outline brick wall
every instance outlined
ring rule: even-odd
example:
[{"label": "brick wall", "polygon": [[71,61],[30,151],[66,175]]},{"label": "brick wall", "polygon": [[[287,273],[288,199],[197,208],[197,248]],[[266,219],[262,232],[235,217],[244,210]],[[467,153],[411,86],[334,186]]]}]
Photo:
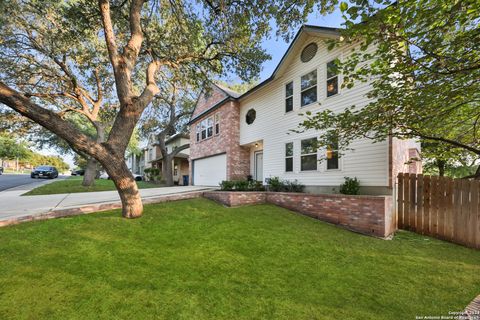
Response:
[{"label": "brick wall", "polygon": [[355,196],[332,194],[326,194],[318,195],[314,194],[296,193],[254,192],[228,192],[216,191],[214,192],[205,192],[204,197],[211,199],[229,206],[237,206],[249,204],[269,203],[301,213],[320,220],[329,222],[360,233],[381,237],[386,237],[392,234],[396,229],[396,221],[393,210],[392,196]]},{"label": "brick wall", "polygon": [[221,203],[230,207],[234,207],[246,205],[249,205],[266,203],[266,192],[232,192],[214,191],[209,192],[205,192],[204,197],[215,201]]},{"label": "brick wall", "polygon": [[197,102],[194,111],[192,115],[192,117],[194,117],[200,114],[228,97],[227,94],[215,86],[212,86],[211,90],[207,93],[209,94],[202,93]]},{"label": "brick wall", "polygon": [[[219,154],[225,153],[227,158],[227,180],[241,179],[245,179],[250,171],[250,153],[248,148],[241,147],[239,144],[240,128],[239,124],[240,118],[239,106],[238,102],[232,101],[228,101],[216,110],[192,123],[190,127],[190,176],[192,180],[192,161],[197,159]],[[217,113],[220,117],[220,133],[210,138],[196,142],[196,125],[204,119],[208,117],[214,117]]]}]

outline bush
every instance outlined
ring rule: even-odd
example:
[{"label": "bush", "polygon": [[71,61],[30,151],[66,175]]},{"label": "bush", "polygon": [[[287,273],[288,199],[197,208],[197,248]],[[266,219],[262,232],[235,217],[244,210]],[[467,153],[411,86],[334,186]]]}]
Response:
[{"label": "bush", "polygon": [[286,192],[296,192],[300,193],[304,191],[305,186],[302,184],[297,181],[299,180],[295,180],[293,181],[286,181],[284,182],[285,186],[284,187]]},{"label": "bush", "polygon": [[256,181],[240,180],[234,180],[230,181],[222,181],[220,184],[220,189],[223,191],[264,191],[265,189],[261,182]]},{"label": "bush", "polygon": [[161,180],[160,169],[156,168],[146,168],[144,171],[145,175],[149,181],[159,181]]},{"label": "bush", "polygon": [[268,181],[268,190],[271,191],[276,192],[280,192],[284,190],[285,186],[284,182],[278,177],[271,177]]},{"label": "bush", "polygon": [[274,192],[303,192],[305,187],[304,185],[298,182],[298,180],[290,181],[286,180],[282,180],[278,177],[273,177],[268,180],[268,190]]},{"label": "bush", "polygon": [[341,185],[340,186],[340,193],[350,195],[357,195],[359,194],[360,184],[359,180],[355,177],[356,178],[345,177],[345,182]]}]

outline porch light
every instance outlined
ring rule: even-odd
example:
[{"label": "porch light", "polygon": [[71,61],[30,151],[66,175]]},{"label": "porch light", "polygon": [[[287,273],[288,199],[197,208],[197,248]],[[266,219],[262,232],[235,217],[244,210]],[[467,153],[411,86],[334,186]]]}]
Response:
[{"label": "porch light", "polygon": [[254,147],[255,146],[256,149],[258,147],[258,143],[255,143]]}]

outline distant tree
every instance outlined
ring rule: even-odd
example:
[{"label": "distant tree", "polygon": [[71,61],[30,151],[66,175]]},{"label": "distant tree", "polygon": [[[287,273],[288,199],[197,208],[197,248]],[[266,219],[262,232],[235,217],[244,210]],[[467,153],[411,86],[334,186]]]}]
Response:
[{"label": "distant tree", "polygon": [[17,160],[25,158],[28,155],[29,151],[27,144],[23,142],[20,142],[16,139],[10,137],[4,134],[0,134],[0,158],[3,163],[3,160]]},{"label": "distant tree", "polygon": [[187,124],[193,110],[195,102],[195,98],[199,90],[185,84],[182,84],[179,80],[174,78],[170,81],[165,81],[162,85],[162,91],[145,114],[146,119],[141,122],[141,130],[145,137],[154,134],[157,138],[159,147],[162,157],[162,169],[161,176],[167,186],[174,186],[172,164],[174,157],[184,150],[189,148],[189,143],[184,144],[168,152],[166,143],[167,139],[176,134],[188,133],[188,128]]},{"label": "distant tree", "polygon": [[[322,13],[332,10],[334,1],[322,0],[317,3],[309,0],[295,1],[259,1],[251,3],[215,1],[145,1],[141,0],[119,1],[98,0],[58,1],[11,0],[2,2],[0,33],[0,102],[39,124],[62,138],[75,150],[97,159],[115,183],[123,205],[123,216],[133,218],[142,215],[143,207],[136,183],[124,160],[125,152],[131,136],[144,110],[161,90],[156,83],[161,78],[169,78],[172,70],[181,75],[184,81],[201,82],[213,76],[236,72],[244,81],[258,75],[261,64],[268,57],[259,43],[271,30],[272,19],[276,20],[280,32],[288,38],[290,28],[301,24],[315,7]],[[104,105],[102,97],[109,92],[116,108],[113,126],[104,142],[92,138],[78,130],[63,116],[68,112],[76,112],[85,116],[95,125],[95,116]],[[112,86],[112,91],[104,87],[103,78]]]},{"label": "distant tree", "polygon": [[220,84],[231,89],[236,92],[240,94],[242,94],[246,92],[254,87],[258,84],[258,79],[254,79],[244,82],[237,83],[235,82],[219,81]]},{"label": "distant tree", "polygon": [[[337,61],[330,71],[343,73],[342,88],[348,89],[361,82],[369,81],[373,89],[366,95],[373,100],[365,106],[353,106],[340,113],[324,110],[315,114],[308,113],[305,121],[300,124],[300,130],[315,129],[320,131],[320,143],[327,144],[332,135],[338,137],[341,150],[345,150],[353,140],[366,137],[376,141],[385,141],[390,135],[401,139],[418,138],[425,142],[440,144],[433,151],[437,152],[436,158],[441,160],[451,149],[468,154],[472,158],[480,156],[480,27],[479,23],[480,1],[439,1],[435,0],[417,1],[402,1],[384,0],[374,1],[352,0],[349,5],[345,2],[340,5],[344,15],[346,28],[338,41],[329,42],[330,48],[358,44],[343,61]],[[480,179],[480,170],[474,176]]]}]

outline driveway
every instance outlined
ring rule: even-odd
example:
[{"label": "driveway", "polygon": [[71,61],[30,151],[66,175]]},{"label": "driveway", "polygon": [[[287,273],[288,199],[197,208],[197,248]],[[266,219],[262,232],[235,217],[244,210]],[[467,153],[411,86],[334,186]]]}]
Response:
[{"label": "driveway", "polygon": [[0,175],[0,191],[3,191],[8,189],[30,184],[34,187],[45,183],[43,179],[31,179],[30,175],[28,174],[7,174],[3,173],[5,174]]}]

